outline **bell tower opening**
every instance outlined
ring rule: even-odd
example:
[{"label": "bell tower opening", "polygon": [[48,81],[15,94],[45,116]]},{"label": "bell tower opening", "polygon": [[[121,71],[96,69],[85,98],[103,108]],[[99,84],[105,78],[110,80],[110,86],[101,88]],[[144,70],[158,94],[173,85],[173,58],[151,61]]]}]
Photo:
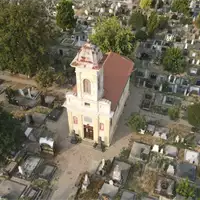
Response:
[{"label": "bell tower opening", "polygon": [[72,67],[76,68],[76,72],[77,92],[77,96],[84,99],[98,101],[103,95],[103,75],[104,77],[103,70],[103,65],[105,57],[102,53],[100,49],[96,46],[88,42],[84,45],[81,48],[74,59],[71,64]]}]

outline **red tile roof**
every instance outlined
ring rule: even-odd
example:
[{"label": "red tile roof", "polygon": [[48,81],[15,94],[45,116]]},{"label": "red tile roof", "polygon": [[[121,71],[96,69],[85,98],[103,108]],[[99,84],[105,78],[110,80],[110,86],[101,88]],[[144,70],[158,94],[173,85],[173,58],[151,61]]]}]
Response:
[{"label": "red tile roof", "polygon": [[108,56],[103,65],[104,71],[104,98],[110,100],[112,104],[111,103],[111,108],[114,112],[119,102],[124,89],[131,74],[133,70],[133,62],[127,58],[124,57],[118,54],[111,52],[108,55]]}]

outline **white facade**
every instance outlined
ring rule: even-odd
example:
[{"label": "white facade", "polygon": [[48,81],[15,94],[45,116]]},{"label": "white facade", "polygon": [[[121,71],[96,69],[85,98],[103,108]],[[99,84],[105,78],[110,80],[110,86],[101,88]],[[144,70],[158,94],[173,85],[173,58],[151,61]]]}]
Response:
[{"label": "white facade", "polygon": [[129,78],[125,88],[117,107],[114,112],[111,110],[111,106],[112,102],[104,98],[104,64],[107,58],[102,54],[99,48],[87,42],[81,49],[77,55],[72,62],[71,66],[76,68],[76,88],[74,91],[66,93],[66,100],[64,105],[67,109],[69,129],[70,133],[74,130],[81,138],[97,142],[99,137],[104,141],[106,145],[110,145],[112,137],[117,126],[117,122],[123,110],[124,105],[129,93]]}]

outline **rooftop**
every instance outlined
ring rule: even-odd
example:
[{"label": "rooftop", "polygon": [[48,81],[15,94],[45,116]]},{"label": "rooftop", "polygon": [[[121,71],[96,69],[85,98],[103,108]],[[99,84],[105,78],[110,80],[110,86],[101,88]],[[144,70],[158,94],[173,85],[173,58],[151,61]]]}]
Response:
[{"label": "rooftop", "polygon": [[112,110],[115,110],[118,104],[125,87],[133,70],[133,62],[127,58],[124,57],[116,53],[110,52],[109,54],[108,52],[108,56],[103,65],[104,69],[104,98],[112,102],[111,107]]}]

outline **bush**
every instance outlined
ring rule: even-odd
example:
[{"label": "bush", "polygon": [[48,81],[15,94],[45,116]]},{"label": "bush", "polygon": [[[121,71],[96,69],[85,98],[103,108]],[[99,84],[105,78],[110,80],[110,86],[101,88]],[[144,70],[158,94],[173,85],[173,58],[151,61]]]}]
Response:
[{"label": "bush", "polygon": [[136,11],[134,12],[133,12],[129,20],[129,24],[132,28],[137,30],[140,29],[146,25],[147,20],[145,15],[142,15],[144,14],[140,11]]},{"label": "bush", "polygon": [[188,114],[187,112],[188,116],[188,122],[195,127],[199,128],[200,126],[200,103],[195,103],[197,104],[194,104],[188,107]]},{"label": "bush", "polygon": [[140,30],[136,32],[135,36],[136,40],[142,41],[146,41],[148,37],[148,36],[145,31]]},{"label": "bush", "polygon": [[40,70],[36,76],[35,79],[39,86],[43,88],[49,87],[52,86],[52,85],[54,81],[54,73],[53,71],[49,69],[50,70]]},{"label": "bush", "polygon": [[177,120],[179,117],[180,110],[179,107],[172,107],[168,109],[168,114],[171,120]]},{"label": "bush", "polygon": [[128,126],[134,131],[140,131],[141,129],[145,129],[146,125],[146,121],[144,116],[140,116],[139,114],[132,114],[129,118],[128,122]]},{"label": "bush", "polygon": [[168,27],[168,22],[169,18],[164,16],[161,16],[159,19],[159,24],[158,28],[162,30]]},{"label": "bush", "polygon": [[181,180],[179,183],[177,189],[176,187],[176,192],[180,195],[184,197],[186,197],[186,199],[190,198],[190,197],[194,198],[195,196],[195,187],[190,184],[188,180],[188,179],[184,180]]}]

